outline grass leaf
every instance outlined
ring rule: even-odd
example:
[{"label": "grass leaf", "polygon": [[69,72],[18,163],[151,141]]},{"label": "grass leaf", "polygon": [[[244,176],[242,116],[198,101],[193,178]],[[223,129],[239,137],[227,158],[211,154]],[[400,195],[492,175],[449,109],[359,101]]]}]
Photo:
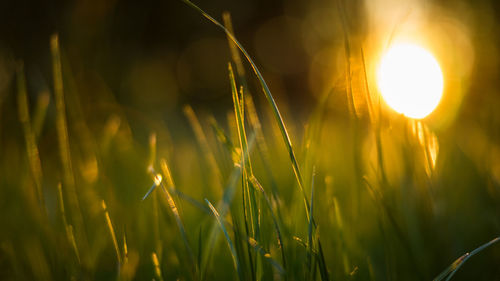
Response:
[{"label": "grass leaf", "polygon": [[438,275],[434,280],[434,281],[438,281],[442,280],[446,277],[446,281],[449,281],[465,262],[470,258],[475,255],[494,244],[500,241],[500,237],[497,237],[492,240],[486,243],[475,249],[471,252],[470,253],[466,253],[453,262],[450,266]]},{"label": "grass leaf", "polygon": [[220,23],[197,6],[188,0],[181,0],[185,3],[196,10],[213,23],[224,31],[229,38],[235,43],[251,65],[260,83],[267,100],[270,105],[286,146],[297,182],[304,198],[304,202],[307,219],[309,219],[309,205],[304,188],[302,177],[295,155],[290,138],[276,103],[262,75],[249,55],[236,38]]}]

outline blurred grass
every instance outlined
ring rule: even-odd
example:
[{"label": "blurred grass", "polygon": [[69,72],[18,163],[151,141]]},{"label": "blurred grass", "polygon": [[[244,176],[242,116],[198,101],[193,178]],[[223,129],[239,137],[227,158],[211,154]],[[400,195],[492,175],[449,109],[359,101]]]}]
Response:
[{"label": "blurred grass", "polygon": [[[342,92],[329,92],[324,94],[305,123],[292,125],[305,128],[292,135],[288,131],[279,109],[280,100],[274,98],[257,66],[234,36],[227,13],[223,25],[185,0],[226,33],[232,54],[228,68],[233,107],[226,109],[228,119],[184,106],[184,124],[163,126],[135,120],[136,116],[115,101],[101,114],[105,119],[94,118],[95,110],[81,106],[82,93],[76,93],[70,62],[66,61],[57,34],[50,39],[54,84],[50,99],[45,91],[37,96],[34,111],[30,107],[22,62],[17,69],[15,94],[10,92],[16,111],[2,106],[1,206],[0,229],[0,279],[5,280],[134,280],[235,280],[416,280],[448,277],[498,279],[500,252],[494,240],[465,255],[465,251],[494,238],[500,233],[499,214],[499,183],[495,177],[500,159],[481,159],[489,151],[499,151],[498,143],[485,137],[492,128],[482,124],[463,132],[458,123],[443,130],[384,111],[379,102],[372,103],[362,48],[363,75],[359,81],[352,78],[350,61],[355,49],[351,46],[347,28],[344,23],[347,88]],[[241,50],[256,74],[267,103],[254,102],[260,93],[251,93],[244,66],[235,46]],[[333,95],[346,95],[349,115],[343,119],[337,118],[326,105]],[[355,106],[354,91],[364,88],[364,108]],[[358,114],[361,109],[370,114]]]}]

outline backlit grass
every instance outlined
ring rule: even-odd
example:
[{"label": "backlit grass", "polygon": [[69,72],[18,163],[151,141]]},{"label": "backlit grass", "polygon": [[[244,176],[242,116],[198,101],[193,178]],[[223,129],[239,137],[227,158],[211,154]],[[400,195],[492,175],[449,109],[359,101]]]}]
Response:
[{"label": "backlit grass", "polygon": [[[346,89],[324,93],[306,121],[291,117],[285,119],[280,110],[280,100],[274,98],[259,68],[233,34],[229,13],[222,24],[188,1],[183,1],[222,30],[227,37],[231,54],[227,76],[231,91],[226,96],[234,105],[223,112],[208,112],[186,105],[176,113],[183,123],[144,123],[116,102],[98,113],[83,105],[82,94],[75,90],[70,61],[64,60],[64,48],[55,34],[50,40],[53,85],[51,94],[39,93],[31,106],[22,62],[18,64],[15,87],[2,106],[0,176],[1,211],[0,250],[0,279],[11,280],[134,280],[410,280],[484,277],[491,279],[499,277],[498,221],[499,185],[494,176],[496,161],[478,164],[482,151],[466,145],[470,140],[458,123],[445,129],[434,128],[424,121],[412,120],[384,109],[368,81],[363,51],[351,49],[349,34],[345,31]],[[339,117],[326,105],[335,95],[347,95],[344,116]],[[362,58],[362,80],[352,78],[350,56],[357,51]],[[362,91],[363,106],[355,106],[354,91]],[[477,125],[476,135],[483,136],[488,126]],[[259,83],[261,89],[250,88],[251,81]],[[496,143],[490,142],[491,149],[498,149]],[[296,121],[290,127],[284,120]],[[255,76],[244,70],[249,66]],[[17,106],[9,109],[9,101]]]}]

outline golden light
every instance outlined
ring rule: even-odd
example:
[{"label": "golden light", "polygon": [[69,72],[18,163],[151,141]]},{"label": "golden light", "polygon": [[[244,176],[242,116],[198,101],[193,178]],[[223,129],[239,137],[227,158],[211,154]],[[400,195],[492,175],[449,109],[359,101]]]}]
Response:
[{"label": "golden light", "polygon": [[384,100],[390,107],[399,113],[411,118],[420,119],[425,117],[431,113],[437,106],[441,99],[443,91],[443,75],[440,67],[438,63],[431,53],[419,46],[407,43],[401,43],[392,46],[384,55],[378,68],[377,73],[377,80],[379,89]]}]

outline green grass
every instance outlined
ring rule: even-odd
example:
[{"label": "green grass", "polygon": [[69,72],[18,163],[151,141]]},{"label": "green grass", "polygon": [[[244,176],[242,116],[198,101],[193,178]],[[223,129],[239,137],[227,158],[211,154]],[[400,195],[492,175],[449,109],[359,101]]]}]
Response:
[{"label": "green grass", "polygon": [[[74,80],[56,34],[50,40],[54,81],[52,94],[42,93],[38,96],[32,120],[23,66],[18,64],[16,93],[10,93],[17,107],[15,111],[2,107],[1,203],[0,258],[0,280],[111,280],[372,280],[444,280],[482,276],[498,278],[499,249],[495,244],[500,231],[498,221],[498,185],[492,177],[493,166],[477,165],[469,153],[480,155],[476,149],[465,153],[455,139],[463,137],[458,123],[446,130],[435,129],[424,122],[409,120],[386,110],[375,99],[367,80],[363,50],[361,48],[363,85],[353,88],[350,57],[353,53],[345,25],[346,92],[330,92],[323,95],[309,117],[293,135],[288,131],[278,105],[257,66],[233,34],[229,14],[224,14],[224,26],[189,1],[183,1],[226,33],[231,53],[228,71],[232,108],[226,108],[228,119],[197,111],[187,104],[182,110],[185,125],[153,126],[139,129],[130,121],[134,117],[121,110],[119,104],[104,114],[106,121],[95,121],[72,84]],[[333,95],[347,95],[348,103],[335,106],[349,108],[347,117],[337,118],[326,105]],[[355,108],[354,89],[363,89],[364,108]],[[263,92],[252,92],[248,84],[256,78]],[[256,77],[244,73],[247,61]],[[466,262],[475,254],[480,263]],[[467,254],[466,250],[492,240]],[[148,131],[149,140],[142,134],[141,130]],[[261,94],[266,103],[258,103]]]}]

